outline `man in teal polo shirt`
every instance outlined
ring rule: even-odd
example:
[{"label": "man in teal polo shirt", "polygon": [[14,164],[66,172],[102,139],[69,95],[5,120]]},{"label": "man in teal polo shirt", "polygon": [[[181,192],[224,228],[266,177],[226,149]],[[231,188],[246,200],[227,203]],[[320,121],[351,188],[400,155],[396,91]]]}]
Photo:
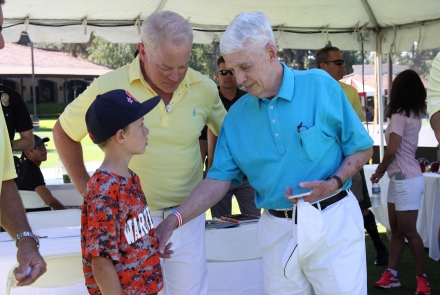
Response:
[{"label": "man in teal polo shirt", "polygon": [[[265,209],[258,226],[257,239],[262,253],[266,294],[367,294],[365,248],[362,216],[356,199],[350,191],[351,178],[371,157],[373,143],[337,82],[325,72],[319,70],[295,71],[278,61],[274,35],[266,16],[259,12],[240,14],[231,22],[221,40],[220,45],[227,67],[233,70],[238,84],[242,84],[249,93],[232,106],[227,115],[218,138],[213,165],[204,181],[197,186],[183,204],[157,228],[160,243],[159,250],[163,253],[168,237],[174,229],[202,213],[220,199],[231,184],[239,184],[245,174],[256,191],[256,207]],[[306,258],[298,257],[291,274],[287,279],[282,264],[283,255],[293,235],[292,204],[298,201],[285,198],[293,193],[297,187],[313,188],[312,194],[303,198],[305,202],[311,202],[317,207],[328,230],[322,243]]]}]

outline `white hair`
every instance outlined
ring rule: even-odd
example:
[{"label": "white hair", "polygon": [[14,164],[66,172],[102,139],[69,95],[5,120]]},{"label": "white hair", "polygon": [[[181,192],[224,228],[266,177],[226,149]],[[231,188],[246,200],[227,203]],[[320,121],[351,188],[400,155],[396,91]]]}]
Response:
[{"label": "white hair", "polygon": [[190,25],[183,17],[176,13],[169,11],[161,11],[163,12],[154,13],[148,16],[144,21],[142,25],[141,35],[141,39],[147,53],[148,54],[152,53],[161,41],[169,41],[174,44],[179,45],[187,43],[191,46],[193,41],[193,31]]},{"label": "white hair", "polygon": [[244,50],[258,48],[264,48],[268,45],[271,44],[276,47],[276,43],[272,28],[271,27],[269,21],[264,13],[255,11],[248,13],[244,12],[237,15],[228,26],[220,41],[220,49],[223,54],[230,54]]}]

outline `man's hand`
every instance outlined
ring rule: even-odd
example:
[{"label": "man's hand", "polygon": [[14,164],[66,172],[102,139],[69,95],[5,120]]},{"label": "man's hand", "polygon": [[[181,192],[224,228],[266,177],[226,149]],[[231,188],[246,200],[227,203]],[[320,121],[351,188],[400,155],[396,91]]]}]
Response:
[{"label": "man's hand", "polygon": [[[338,187],[338,183],[335,179],[331,179],[328,181],[321,181],[323,180],[308,182],[302,182],[298,185],[303,188],[312,188],[312,193],[309,195],[303,198],[304,201],[312,203],[330,195],[336,191]],[[298,200],[297,198],[292,199],[288,199],[294,192],[290,186],[287,186],[286,190],[286,194],[283,196],[287,199],[293,204],[297,204]]]},{"label": "man's hand", "polygon": [[[18,244],[17,259],[19,266],[14,270],[14,274],[17,281],[18,281],[17,286],[26,286],[31,284],[37,280],[40,276],[46,272],[46,264],[38,251],[35,240],[29,237],[25,237],[20,240]],[[31,272],[27,277],[26,273],[29,266],[32,268]]]},{"label": "man's hand", "polygon": [[172,245],[172,243],[167,243],[168,239],[171,237],[172,233],[177,227],[178,223],[177,224],[177,220],[174,215],[170,215],[158,225],[156,229],[156,235],[158,239],[159,243],[159,256],[162,258],[170,258],[171,256],[174,252],[170,249]]}]

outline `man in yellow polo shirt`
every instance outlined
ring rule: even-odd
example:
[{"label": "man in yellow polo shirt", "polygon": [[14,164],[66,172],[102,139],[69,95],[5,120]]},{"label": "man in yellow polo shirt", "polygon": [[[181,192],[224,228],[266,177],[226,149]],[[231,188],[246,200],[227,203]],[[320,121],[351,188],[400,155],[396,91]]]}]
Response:
[{"label": "man in yellow polo shirt", "polygon": [[[128,91],[141,102],[158,95],[163,99],[158,106],[146,116],[144,124],[150,129],[149,146],[144,154],[132,158],[129,167],[140,176],[142,187],[151,210],[155,227],[173,210],[165,209],[180,205],[202,179],[202,164],[198,139],[205,124],[217,135],[225,117],[226,112],[220,100],[216,86],[212,80],[189,68],[190,55],[193,38],[192,30],[188,22],[176,13],[165,11],[153,14],[146,18],[142,27],[142,42],[138,44],[139,55],[130,64],[98,78],[77,98],[68,106],[60,117],[53,130],[55,143],[59,154],[70,176],[79,192],[84,193],[89,176],[84,167],[80,142],[87,134],[85,114],[89,106],[98,95],[113,89],[124,89]],[[174,235],[169,241],[173,244],[174,256],[163,260],[164,288],[161,294],[207,294],[207,270],[204,237],[205,216],[201,215],[187,225],[180,227],[178,236]]]},{"label": "man in yellow polo shirt", "polygon": [[[27,220],[21,199],[13,179],[17,177],[14,164],[10,142],[2,108],[0,108],[0,181],[0,224],[16,242],[17,248],[17,260],[19,264],[14,273],[19,286],[25,286],[31,284],[46,271],[46,264],[38,251],[39,244],[38,237],[33,234]],[[2,5],[4,4],[4,0],[0,0],[0,50],[4,47],[4,40],[1,31],[1,27],[3,23]],[[30,268],[30,273],[27,272]]]}]

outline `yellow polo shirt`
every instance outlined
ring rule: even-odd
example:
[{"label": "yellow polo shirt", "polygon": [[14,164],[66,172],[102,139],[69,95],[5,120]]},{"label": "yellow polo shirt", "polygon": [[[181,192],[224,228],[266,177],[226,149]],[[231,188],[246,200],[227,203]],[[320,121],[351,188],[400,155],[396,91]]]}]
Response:
[{"label": "yellow polo shirt", "polygon": [[[0,193],[2,186],[2,182],[16,178],[17,176],[14,164],[13,157],[10,140],[9,139],[7,127],[5,121],[3,112],[0,106],[0,127],[1,131],[0,140],[0,157],[1,161],[0,176],[1,181],[0,184]],[[0,218],[0,224],[1,222],[1,216]],[[0,196],[1,198],[1,193]]]},{"label": "yellow polo shirt", "polygon": [[440,111],[440,52],[439,52],[433,62],[431,68],[429,82],[428,81],[427,101],[429,117],[431,118],[436,112]]},{"label": "yellow polo shirt", "polygon": [[361,122],[365,122],[366,120],[360,101],[358,91],[352,86],[342,82],[338,81],[349,101],[351,105],[355,111]]},{"label": "yellow polo shirt", "polygon": [[[143,190],[151,210],[155,210],[180,205],[202,179],[202,166],[199,143],[199,135],[206,124],[217,136],[223,122],[226,112],[220,100],[215,83],[207,77],[192,69],[188,69],[186,76],[173,95],[171,103],[173,107],[171,112],[166,112],[164,101],[160,102],[158,106],[145,116],[144,124],[150,131],[149,136],[149,143],[144,154],[133,156],[129,166],[140,177]],[[142,102],[157,95],[143,78],[140,67],[139,56],[132,63],[99,77],[77,98],[67,106],[60,118],[61,125],[65,132],[75,141],[80,141],[87,133],[85,114],[88,108],[97,95],[116,89],[124,89],[129,91],[138,101]]]}]

